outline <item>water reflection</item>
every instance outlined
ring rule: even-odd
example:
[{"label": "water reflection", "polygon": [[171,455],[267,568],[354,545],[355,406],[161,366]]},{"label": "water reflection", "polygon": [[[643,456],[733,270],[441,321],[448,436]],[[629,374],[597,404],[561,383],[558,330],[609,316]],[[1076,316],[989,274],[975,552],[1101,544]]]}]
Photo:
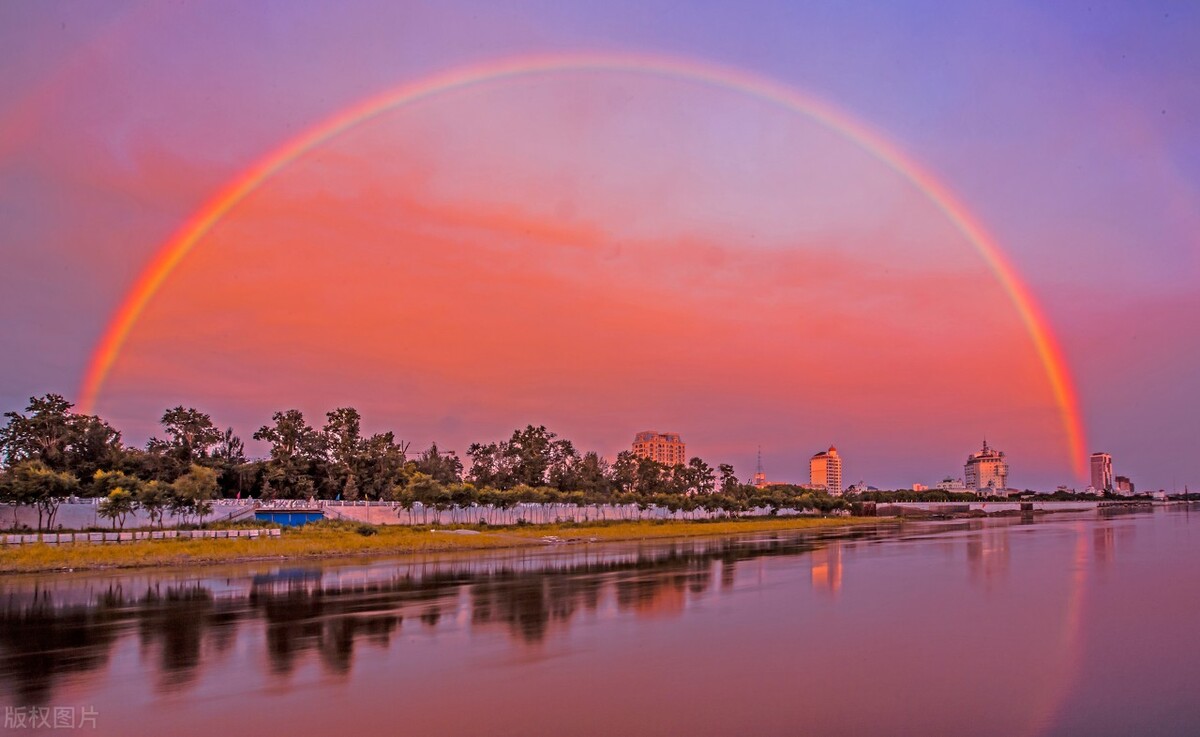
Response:
[{"label": "water reflection", "polygon": [[0,674],[15,703],[48,704],[59,676],[103,668],[117,639],[135,630],[143,662],[157,675],[156,686],[165,692],[188,686],[205,657],[218,658],[234,641],[238,628],[251,622],[264,624],[263,640],[273,675],[292,673],[300,656],[314,651],[328,674],[347,674],[352,667],[355,647],[360,640],[385,649],[406,618],[432,630],[459,611],[462,594],[472,627],[501,629],[517,642],[535,645],[556,625],[567,625],[580,611],[596,613],[605,595],[611,595],[617,611],[641,617],[679,617],[690,599],[703,595],[717,578],[723,588],[732,588],[737,564],[767,557],[840,553],[840,537],[875,537],[877,530],[711,541],[555,554],[537,553],[360,567],[278,568],[249,575],[170,582],[134,575],[116,579],[102,587],[86,577],[3,587],[5,607],[0,614]]},{"label": "water reflection", "polygon": [[92,605],[56,606],[49,591],[36,587],[27,601],[15,602],[10,599],[0,614],[0,666],[7,686],[15,695],[14,702],[41,705],[49,700],[54,684],[61,677],[71,673],[91,671],[104,666],[117,635],[118,607],[110,597],[103,597]]},{"label": "water reflection", "polygon": [[[606,546],[579,546],[348,564],[266,565],[200,571],[0,579],[0,702],[25,705],[96,703],[110,733],[211,734],[206,721],[228,713],[230,733],[271,730],[278,715],[295,734],[322,734],[337,729],[336,714],[358,714],[354,732],[377,733],[380,709],[402,709],[414,732],[478,734],[480,713],[496,721],[494,733],[553,734],[561,732],[655,734],[666,729],[696,734],[787,734],[802,720],[814,734],[905,733],[1065,734],[1105,734],[1105,723],[1082,718],[1074,704],[1125,670],[1132,688],[1162,682],[1152,670],[1110,661],[1140,647],[1156,653],[1160,636],[1187,655],[1171,673],[1182,682],[1199,673],[1200,648],[1187,639],[1192,604],[1200,605],[1200,588],[1164,564],[1200,550],[1183,514],[960,520],[838,532]],[[1200,727],[1178,713],[1182,701],[1162,707],[1178,723]],[[1127,627],[1150,607],[1156,627]],[[696,700],[718,682],[726,697]],[[325,697],[348,707],[329,715]],[[854,683],[855,689],[828,689],[830,683]]]},{"label": "water reflection", "polygon": [[968,564],[971,577],[987,586],[991,586],[1007,576],[1010,564],[1010,526],[984,526],[982,522],[977,521],[971,527],[976,533],[969,538],[966,545]]},{"label": "water reflection", "polygon": [[842,547],[839,542],[813,552],[811,556],[811,579],[813,588],[833,594],[837,593],[841,587],[842,581]]}]

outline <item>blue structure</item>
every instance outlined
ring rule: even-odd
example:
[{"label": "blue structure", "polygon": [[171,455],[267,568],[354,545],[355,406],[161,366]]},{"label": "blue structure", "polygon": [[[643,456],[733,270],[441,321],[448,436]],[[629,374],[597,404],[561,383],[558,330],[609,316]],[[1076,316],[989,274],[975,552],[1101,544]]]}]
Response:
[{"label": "blue structure", "polygon": [[323,519],[324,515],[323,511],[315,510],[257,510],[254,515],[256,520],[276,523],[282,526],[300,526]]}]

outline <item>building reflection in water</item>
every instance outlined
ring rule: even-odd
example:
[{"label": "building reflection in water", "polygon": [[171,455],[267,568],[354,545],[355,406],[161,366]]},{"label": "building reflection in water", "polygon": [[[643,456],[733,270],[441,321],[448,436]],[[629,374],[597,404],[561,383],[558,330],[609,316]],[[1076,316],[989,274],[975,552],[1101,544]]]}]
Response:
[{"label": "building reflection in water", "polygon": [[970,577],[974,580],[990,586],[1007,577],[1010,566],[1010,539],[1011,531],[1008,525],[985,526],[979,521],[972,521],[973,532],[967,539],[967,560]]},{"label": "building reflection in water", "polygon": [[811,581],[813,589],[836,595],[842,586],[842,543],[834,542],[823,548],[814,550],[811,555]]},{"label": "building reflection in water", "polygon": [[1105,567],[1112,562],[1113,558],[1116,533],[1112,525],[1096,526],[1093,532],[1093,558],[1098,567]]},{"label": "building reflection in water", "polygon": [[272,568],[257,574],[190,579],[182,575],[131,574],[107,578],[54,579],[42,584],[0,584],[0,694],[15,704],[52,704],[54,690],[63,678],[104,669],[117,642],[134,637],[141,657],[161,691],[187,689],[204,665],[220,660],[244,634],[265,650],[270,674],[287,679],[303,657],[316,656],[326,674],[339,678],[352,670],[356,645],[390,648],[397,633],[408,626],[435,632],[446,626],[502,630],[520,647],[538,646],[555,627],[568,627],[580,613],[595,615],[603,608],[634,617],[678,617],[717,583],[724,590],[735,585],[737,567],[779,556],[813,555],[812,578],[814,587],[836,593],[841,584],[842,539],[883,534],[872,529],[819,534],[661,544],[597,551],[584,547],[480,557],[348,567]]}]

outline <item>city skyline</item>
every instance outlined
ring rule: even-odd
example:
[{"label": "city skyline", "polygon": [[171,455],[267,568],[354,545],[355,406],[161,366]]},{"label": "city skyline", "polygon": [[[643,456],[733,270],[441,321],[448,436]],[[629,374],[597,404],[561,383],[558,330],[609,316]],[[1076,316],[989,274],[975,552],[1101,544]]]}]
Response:
[{"label": "city skyline", "polygon": [[395,428],[417,444],[456,447],[533,422],[611,456],[627,447],[630,426],[678,428],[694,454],[750,473],[760,444],[772,478],[806,479],[810,452],[835,441],[854,459],[846,480],[899,488],[948,475],[983,434],[1019,461],[1011,484],[1023,488],[1086,487],[1089,453],[1103,447],[1140,489],[1200,485],[1197,293],[1200,169],[1192,134],[1200,123],[1200,94],[1190,80],[1200,54],[1200,9],[1171,5],[896,5],[697,7],[518,3],[508,11],[454,2],[409,13],[381,1],[345,11],[285,3],[184,7],[45,3],[0,7],[0,239],[8,267],[0,276],[1,411],[20,410],[29,396],[55,391],[110,418],[138,445],[151,436],[163,407],[193,404],[247,438],[270,408],[293,404],[312,417],[345,404],[362,408],[367,428]]}]

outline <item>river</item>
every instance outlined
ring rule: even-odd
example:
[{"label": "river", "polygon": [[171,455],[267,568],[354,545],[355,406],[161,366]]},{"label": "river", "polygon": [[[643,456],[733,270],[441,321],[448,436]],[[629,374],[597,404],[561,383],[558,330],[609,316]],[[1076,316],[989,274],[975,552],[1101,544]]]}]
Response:
[{"label": "river", "polygon": [[1200,640],[1194,627],[1200,608],[1200,511],[1178,506],[1151,511],[912,523],[900,526],[639,544],[565,545],[533,550],[366,561],[246,565],[203,569],[0,577],[0,698],[9,734],[80,732],[110,735],[640,735],[1200,735]]}]

